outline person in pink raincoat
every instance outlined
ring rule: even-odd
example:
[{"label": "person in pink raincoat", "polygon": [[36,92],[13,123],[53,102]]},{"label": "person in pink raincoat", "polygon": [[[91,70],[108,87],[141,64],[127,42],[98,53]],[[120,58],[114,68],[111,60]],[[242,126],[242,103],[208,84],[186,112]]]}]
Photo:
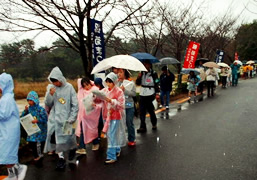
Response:
[{"label": "person in pink raincoat", "polygon": [[[91,82],[89,78],[85,78],[81,79],[78,79],[78,94],[79,110],[77,118],[78,122],[76,130],[76,136],[83,140],[85,144],[91,143],[92,142],[93,143],[92,150],[97,150],[99,149],[98,128],[99,119],[101,111],[101,108],[97,105],[95,105],[93,101],[91,106],[95,106],[94,107],[92,111],[87,113],[84,106],[83,101],[83,99],[87,97],[88,96],[93,96],[91,91],[94,90],[98,90],[98,87],[95,86],[93,81],[92,80]],[[77,153],[82,154],[86,154],[85,147],[85,145],[83,146],[83,142],[80,142],[80,147],[77,151]]]},{"label": "person in pink raincoat", "polygon": [[102,131],[102,137],[105,133],[107,136],[108,147],[107,152],[107,160],[106,158],[105,164],[110,164],[116,162],[118,157],[120,156],[121,148],[122,147],[126,145],[125,124],[125,99],[123,91],[118,87],[116,85],[118,82],[118,77],[115,73],[111,72],[106,77],[104,82],[105,82],[106,87],[102,90],[106,95],[106,97],[104,101],[103,110],[103,118],[105,122],[104,127]]}]

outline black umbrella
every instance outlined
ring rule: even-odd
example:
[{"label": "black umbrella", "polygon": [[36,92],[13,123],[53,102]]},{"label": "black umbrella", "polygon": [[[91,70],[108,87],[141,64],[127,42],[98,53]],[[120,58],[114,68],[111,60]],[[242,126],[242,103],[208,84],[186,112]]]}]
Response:
[{"label": "black umbrella", "polygon": [[200,61],[203,63],[201,64],[203,64],[210,61],[208,58],[200,58],[195,61],[195,66],[198,66]]}]

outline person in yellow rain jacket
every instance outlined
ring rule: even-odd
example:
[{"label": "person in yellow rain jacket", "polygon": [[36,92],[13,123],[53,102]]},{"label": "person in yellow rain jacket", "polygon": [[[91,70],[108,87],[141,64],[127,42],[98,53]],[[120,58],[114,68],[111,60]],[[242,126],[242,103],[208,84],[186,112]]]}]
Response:
[{"label": "person in yellow rain jacket", "polygon": [[247,79],[248,77],[248,67],[245,63],[243,66],[244,78]]}]

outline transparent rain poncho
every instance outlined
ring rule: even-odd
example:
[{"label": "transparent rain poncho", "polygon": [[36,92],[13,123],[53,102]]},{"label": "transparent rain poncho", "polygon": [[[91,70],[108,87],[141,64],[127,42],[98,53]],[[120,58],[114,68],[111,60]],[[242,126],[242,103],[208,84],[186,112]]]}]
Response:
[{"label": "transparent rain poncho", "polygon": [[[63,130],[63,126],[67,123],[73,124],[77,119],[78,107],[78,103],[76,91],[70,83],[66,82],[66,80],[59,68],[55,67],[51,72],[48,78],[51,83],[50,78],[56,79],[62,83],[62,87],[57,87],[52,84],[48,85],[46,94],[45,99],[45,104],[50,110],[48,121],[48,127],[47,138],[45,147],[44,152],[54,151],[61,152],[76,148],[76,142],[75,129],[73,129],[72,134],[68,135],[64,134]],[[53,86],[56,90],[53,96],[50,94],[50,90]],[[56,143],[53,143],[52,139],[55,139]]]},{"label": "transparent rain poncho", "polygon": [[122,147],[126,145],[125,122],[126,118],[125,111],[125,99],[123,91],[118,87],[116,86],[117,84],[117,75],[113,73],[109,73],[106,77],[106,79],[108,78],[112,80],[115,84],[115,87],[111,90],[106,87],[103,90],[108,98],[110,98],[112,102],[110,103],[104,102],[104,104],[103,117],[105,122],[104,126],[103,131],[107,133],[108,148],[113,147]]}]

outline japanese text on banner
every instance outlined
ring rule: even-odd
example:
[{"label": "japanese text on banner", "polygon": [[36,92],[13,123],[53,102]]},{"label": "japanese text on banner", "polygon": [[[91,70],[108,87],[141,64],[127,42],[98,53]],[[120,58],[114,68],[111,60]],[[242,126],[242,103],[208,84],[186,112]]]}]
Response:
[{"label": "japanese text on banner", "polygon": [[183,68],[195,68],[195,62],[197,58],[198,53],[200,46],[200,44],[192,41],[190,41],[187,49],[185,58]]},{"label": "japanese text on banner", "polygon": [[103,22],[92,19],[91,20],[91,33],[92,49],[92,53],[93,65],[95,66],[96,64],[104,59],[105,59],[105,53],[104,40],[104,36],[102,28],[102,23]]}]

